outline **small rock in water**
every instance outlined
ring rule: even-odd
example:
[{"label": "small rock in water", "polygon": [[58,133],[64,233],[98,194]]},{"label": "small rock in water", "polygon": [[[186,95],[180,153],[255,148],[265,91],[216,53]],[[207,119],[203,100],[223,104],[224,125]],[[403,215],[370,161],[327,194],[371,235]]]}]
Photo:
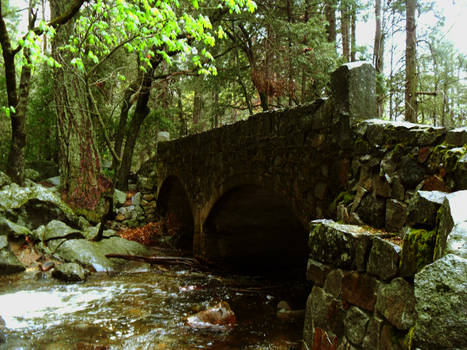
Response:
[{"label": "small rock in water", "polygon": [[223,301],[214,306],[187,318],[187,324],[194,328],[215,328],[219,326],[233,327],[236,322],[236,318],[234,313],[227,302]]},{"label": "small rock in water", "polygon": [[278,303],[276,317],[281,320],[286,321],[290,321],[292,322],[303,317],[305,313],[305,310],[292,310],[291,306],[285,301],[283,300]]},{"label": "small rock in water", "polygon": [[49,270],[55,266],[55,263],[52,261],[48,261],[41,264],[40,263],[39,267],[42,272],[50,271]]},{"label": "small rock in water", "polygon": [[57,279],[68,282],[74,282],[85,281],[87,274],[86,270],[77,263],[65,263],[56,267],[52,273],[52,276]]}]

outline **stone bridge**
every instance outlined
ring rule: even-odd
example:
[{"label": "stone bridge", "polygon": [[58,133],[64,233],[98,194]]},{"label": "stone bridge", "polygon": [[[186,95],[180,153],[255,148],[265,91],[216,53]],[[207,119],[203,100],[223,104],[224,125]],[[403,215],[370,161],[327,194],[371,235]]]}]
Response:
[{"label": "stone bridge", "polygon": [[159,211],[177,221],[182,227],[183,236],[180,243],[186,247],[192,247],[195,255],[211,262],[221,262],[251,269],[281,265],[285,267],[291,265],[306,266],[308,226],[311,219],[330,217],[330,204],[337,194],[344,189],[347,180],[352,142],[351,125],[354,120],[365,119],[375,115],[375,77],[373,68],[367,62],[342,65],[332,76],[332,97],[294,108],[257,114],[244,121],[172,141],[159,143],[156,160],[158,183],[157,199]]}]

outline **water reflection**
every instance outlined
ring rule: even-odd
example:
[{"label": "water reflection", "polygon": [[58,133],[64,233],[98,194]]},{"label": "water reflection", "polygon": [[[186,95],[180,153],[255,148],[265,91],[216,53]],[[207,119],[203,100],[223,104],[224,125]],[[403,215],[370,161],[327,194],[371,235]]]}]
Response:
[{"label": "water reflection", "polygon": [[[0,349],[94,349],[100,348],[118,349],[294,349],[301,336],[301,319],[294,323],[282,323],[275,318],[275,306],[284,296],[291,295],[290,287],[296,285],[296,289],[305,288],[298,283],[288,285],[288,290],[278,287],[278,283],[250,277],[232,276],[228,277],[205,274],[194,271],[179,271],[132,273],[121,274],[110,277],[104,274],[93,274],[87,282],[78,284],[61,284],[53,280],[36,280],[27,277],[9,281],[6,277],[0,277],[0,316],[6,321],[3,331],[7,342],[0,345]],[[232,330],[224,329],[220,331],[204,330],[195,330],[186,325],[186,317],[220,301],[227,301],[236,314],[238,323]]]}]

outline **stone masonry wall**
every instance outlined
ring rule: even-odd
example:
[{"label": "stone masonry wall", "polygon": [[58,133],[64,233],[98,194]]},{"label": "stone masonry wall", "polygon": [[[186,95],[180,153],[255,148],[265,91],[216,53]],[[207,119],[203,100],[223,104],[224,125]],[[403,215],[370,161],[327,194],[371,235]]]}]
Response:
[{"label": "stone masonry wall", "polygon": [[305,344],[310,349],[319,349],[334,345],[339,349],[463,349],[467,347],[467,190],[467,128],[448,131],[442,128],[376,120],[367,120],[354,125],[354,148],[346,191],[341,192],[332,203],[332,209],[340,223],[329,220],[311,221],[309,241],[310,255],[307,270],[307,279],[313,282],[313,288],[308,298],[304,331]]}]

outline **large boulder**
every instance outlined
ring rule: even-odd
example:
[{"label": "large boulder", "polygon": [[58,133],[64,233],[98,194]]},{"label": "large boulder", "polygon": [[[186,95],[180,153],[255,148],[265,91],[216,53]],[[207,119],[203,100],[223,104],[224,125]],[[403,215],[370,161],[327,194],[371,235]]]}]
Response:
[{"label": "large boulder", "polygon": [[21,272],[25,270],[24,266],[11,251],[8,245],[8,241],[6,236],[2,235],[0,238],[0,275],[4,275],[16,273]]},{"label": "large boulder", "polygon": [[126,260],[111,258],[106,258],[106,254],[137,255],[147,255],[148,252],[146,247],[136,242],[126,240],[119,237],[106,238],[98,242],[94,242],[84,239],[73,239],[60,242],[54,249],[54,255],[67,262],[74,262],[93,269],[97,271],[118,271]]},{"label": "large boulder", "polygon": [[64,238],[69,239],[86,238],[80,230],[74,229],[62,222],[57,220],[51,220],[48,224],[44,226],[40,226],[39,228],[34,231],[34,238],[43,242],[47,242],[51,240]]},{"label": "large boulder", "polygon": [[33,233],[27,227],[17,224],[11,221],[4,217],[0,217],[0,235],[6,235],[16,237],[24,237],[29,236]]},{"label": "large boulder", "polygon": [[413,345],[422,349],[467,349],[467,260],[457,256],[449,254],[427,266],[415,275],[415,295],[416,301],[415,308],[418,315],[413,335]]},{"label": "large boulder", "polygon": [[47,223],[51,220],[56,219],[76,226],[78,222],[78,217],[61,199],[58,193],[50,190],[40,185],[30,182],[28,182],[26,187],[21,187],[14,183],[3,187],[0,191],[0,208],[5,211],[14,212],[17,216],[17,223],[22,223],[30,229],[34,229],[42,225]]}]

